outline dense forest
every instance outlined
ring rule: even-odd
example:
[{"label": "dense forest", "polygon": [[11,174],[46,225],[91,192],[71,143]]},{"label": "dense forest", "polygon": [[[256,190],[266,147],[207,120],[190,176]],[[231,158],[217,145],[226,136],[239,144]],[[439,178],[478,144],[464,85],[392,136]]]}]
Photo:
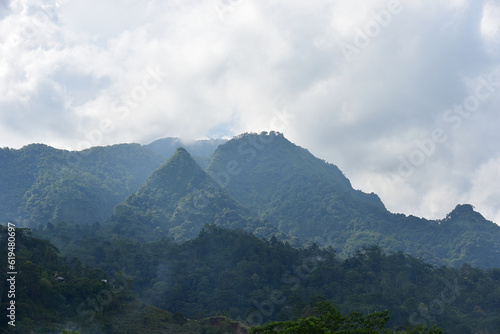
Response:
[{"label": "dense forest", "polygon": [[330,304],[326,302],[322,302],[309,310],[308,315],[296,320],[275,322],[260,326],[251,328],[250,332],[254,334],[301,334],[306,333],[325,334],[336,333],[340,334],[345,333],[357,333],[361,334],[365,333],[406,334],[440,334],[444,332],[435,326],[429,329],[422,325],[418,325],[408,330],[395,332],[388,329],[384,326],[390,318],[389,311],[371,313],[365,316],[358,312],[353,312],[345,316]]},{"label": "dense forest", "polygon": [[[278,132],[240,135],[228,141],[200,141],[179,148],[177,139],[164,139],[148,145],[128,144],[93,148],[80,152],[68,152],[41,145],[30,145],[20,150],[0,149],[0,223],[14,222],[17,227],[16,254],[18,267],[16,300],[18,307],[16,333],[59,333],[64,330],[86,333],[246,333],[250,329],[256,333],[297,333],[308,325],[341,330],[350,319],[356,319],[356,333],[438,333],[436,326],[448,333],[500,333],[500,226],[486,220],[468,204],[460,204],[442,220],[430,220],[388,212],[378,196],[353,189],[350,182],[336,166],[316,158],[306,150],[291,143]],[[0,298],[1,308],[8,308],[8,271],[4,270]],[[3,259],[7,259],[7,228],[2,226],[0,245]]]},{"label": "dense forest", "polygon": [[105,223],[117,237],[134,238],[148,243],[164,235],[179,242],[195,238],[205,223],[213,223],[230,228],[241,228],[260,237],[269,238],[274,236],[299,248],[315,243],[321,246],[333,246],[342,258],[351,255],[362,246],[378,245],[386,252],[402,251],[434,264],[458,267],[465,263],[482,268],[500,267],[500,227],[485,219],[468,204],[460,204],[442,220],[432,220],[388,212],[377,194],[367,194],[352,188],[350,182],[336,166],[316,158],[306,150],[293,144],[278,132],[258,134],[244,134],[227,141],[201,141],[184,145],[185,149],[175,150],[180,141],[173,139],[163,139],[149,145],[127,144],[93,148],[79,152],[57,150],[44,145],[30,145],[18,150],[0,149],[0,221],[16,220],[20,225],[32,228],[62,221],[75,224]]},{"label": "dense forest", "polygon": [[[481,270],[464,264],[460,269],[434,266],[400,252],[387,254],[376,246],[361,249],[346,259],[340,259],[332,248],[323,249],[315,245],[305,248],[295,248],[274,238],[266,241],[241,230],[231,230],[208,224],[197,238],[179,244],[168,239],[146,244],[138,242],[107,238],[99,224],[84,226],[61,223],[55,226],[49,226],[43,231],[33,231],[35,235],[52,239],[63,245],[61,258],[53,244],[38,238],[27,237],[25,253],[34,268],[27,283],[30,288],[19,300],[27,298],[30,306],[23,311],[28,324],[39,324],[37,317],[59,310],[46,320],[56,326],[59,319],[71,319],[74,323],[79,306],[89,295],[99,299],[99,291],[106,287],[103,278],[116,285],[113,302],[165,310],[168,320],[173,314],[194,321],[202,321],[211,317],[222,316],[237,320],[244,326],[255,326],[274,321],[294,320],[308,314],[319,302],[328,301],[343,313],[360,312],[365,315],[390,310],[389,328],[400,331],[421,324],[431,327],[435,324],[447,333],[493,333],[500,328],[500,269]],[[91,306],[83,319],[107,332],[114,334],[121,318],[112,302],[102,308]],[[66,280],[62,283],[54,282],[53,276],[54,270]],[[83,321],[80,330],[88,330]]]}]

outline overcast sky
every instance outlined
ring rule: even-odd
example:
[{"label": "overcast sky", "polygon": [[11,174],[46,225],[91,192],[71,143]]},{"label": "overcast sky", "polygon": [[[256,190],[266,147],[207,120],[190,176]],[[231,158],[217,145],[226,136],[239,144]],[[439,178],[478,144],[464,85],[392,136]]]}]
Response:
[{"label": "overcast sky", "polygon": [[378,193],[390,211],[431,218],[443,218],[459,203],[470,203],[488,219],[500,224],[500,0],[420,0],[384,1],[370,0],[54,0],[0,0],[0,147],[19,148],[34,141],[60,148],[75,149],[126,142],[148,143],[160,137],[219,138],[249,131],[278,130],[295,143],[339,167],[358,190]]}]

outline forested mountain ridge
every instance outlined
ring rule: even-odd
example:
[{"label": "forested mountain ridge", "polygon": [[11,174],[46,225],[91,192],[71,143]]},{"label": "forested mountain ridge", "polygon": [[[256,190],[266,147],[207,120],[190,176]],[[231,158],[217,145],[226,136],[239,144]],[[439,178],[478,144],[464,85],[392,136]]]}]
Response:
[{"label": "forested mountain ridge", "polygon": [[0,154],[0,177],[1,195],[6,201],[0,201],[2,220],[17,220],[29,226],[62,220],[78,223],[89,223],[106,219],[112,212],[114,206],[139,187],[151,172],[162,162],[162,158],[137,144],[125,144],[108,147],[97,147],[78,152],[59,150],[40,144],[32,144],[19,150],[1,149]]},{"label": "forested mountain ridge", "polygon": [[[163,138],[148,145],[130,144],[121,144],[103,147],[95,147],[81,151],[70,151],[57,149],[41,144],[32,144],[19,149],[0,148],[0,221],[16,220],[26,226],[33,226],[62,220],[77,223],[92,223],[96,221],[102,222],[112,215],[114,206],[136,191],[152,172],[168,159],[178,146],[172,149],[171,146],[181,144],[178,138]],[[203,140],[205,141],[189,143],[186,147],[195,149],[198,155],[197,162],[206,164],[212,153],[223,140]]]},{"label": "forested mountain ridge", "polygon": [[[174,155],[151,175],[136,193],[130,196],[122,203],[115,207],[115,213],[107,224],[112,226],[112,233],[119,237],[149,242],[161,238],[169,238],[179,241],[195,238],[206,223],[216,223],[221,226],[236,228],[249,228],[253,232],[259,227],[265,227],[264,223],[252,218],[247,210],[227,195],[219,185],[205,173],[184,148],[178,148]],[[268,233],[275,233],[278,231],[271,231]]]},{"label": "forested mountain ridge", "polygon": [[[249,207],[255,214],[259,214],[279,226],[280,231],[286,233],[299,234],[305,238],[310,238],[322,244],[335,244],[330,240],[322,240],[318,238],[345,228],[344,221],[350,220],[357,215],[383,214],[388,213],[379,197],[374,194],[368,194],[353,189],[350,182],[336,166],[316,158],[306,150],[291,143],[280,133],[272,132],[268,134],[243,134],[229,141],[217,149],[207,170],[225,189],[228,193],[241,203]],[[229,178],[226,169],[230,163],[237,164],[239,173]],[[337,216],[342,219],[331,219]]]},{"label": "forested mountain ridge", "polygon": [[[232,139],[217,149],[207,170],[229,195],[250,208],[254,214],[267,221],[289,237],[299,236],[303,239],[309,239],[321,245],[332,245],[342,257],[351,254],[362,246],[379,245],[386,251],[402,251],[432,263],[459,266],[464,262],[482,267],[500,267],[500,227],[484,218],[469,205],[458,205],[444,220],[430,220],[388,212],[377,195],[364,193],[353,189],[349,181],[337,167],[315,157],[306,150],[291,143],[282,134],[271,132],[258,134],[243,134]],[[237,166],[236,173],[230,174],[226,166]]]},{"label": "forested mountain ridge", "polygon": [[187,148],[179,150],[170,158],[177,163],[167,164],[164,156],[179,142],[174,139],[164,139],[151,144],[150,148],[136,144],[126,144],[93,148],[79,152],[61,151],[41,144],[27,146],[20,150],[0,149],[0,219],[4,222],[14,219],[28,227],[64,221],[74,224],[103,223],[118,238],[132,238],[146,242],[166,237],[179,241],[194,238],[205,223],[215,223],[231,228],[240,228],[264,238],[275,236],[296,246],[317,243],[321,246],[332,245],[343,258],[364,246],[379,245],[386,251],[402,251],[435,264],[457,266],[467,263],[484,268],[500,267],[500,227],[486,220],[469,205],[460,205],[443,220],[430,220],[388,212],[378,196],[353,189],[350,182],[336,166],[314,157],[311,153],[287,140],[282,134],[274,132],[257,134],[243,134],[221,144],[216,141],[190,144],[200,154],[209,154],[218,146],[205,171],[195,163]]},{"label": "forested mountain ridge", "polygon": [[[30,236],[28,231],[19,228],[19,285],[25,287],[19,297],[21,333],[38,328],[37,318],[45,316],[44,329],[76,329],[84,333],[105,333],[144,332],[224,333],[224,329],[207,326],[207,317],[217,316],[216,326],[227,316],[250,325],[309,316],[318,301],[328,300],[343,312],[360,311],[364,314],[391,309],[390,330],[404,330],[416,324],[438,325],[448,333],[494,333],[500,326],[500,271],[500,247],[499,226],[485,219],[468,204],[459,205],[442,220],[430,220],[388,212],[377,195],[354,190],[349,181],[336,166],[316,158],[306,150],[292,143],[279,133],[242,134],[218,146],[205,170],[186,148],[178,148],[169,159],[139,144],[125,144],[73,152],[57,150],[44,145],[31,145],[19,150],[1,149],[0,154],[0,183],[5,201],[1,203],[2,219],[23,216],[23,222],[33,224],[36,236],[52,241],[66,257],[61,257],[51,243]],[[92,306],[86,296],[89,292],[95,300],[107,289],[104,280],[118,276],[126,280],[128,288],[104,305]],[[6,259],[6,228],[0,226],[1,252]],[[79,312],[81,303],[95,317],[89,321]],[[64,286],[54,279],[56,271],[65,278]],[[78,322],[78,327],[66,327],[64,321]],[[7,301],[4,295],[0,300],[3,308]],[[240,325],[228,321],[227,326]]]},{"label": "forested mountain ridge", "polygon": [[227,164],[231,161],[236,162],[240,171],[223,185],[236,200],[251,208],[260,208],[275,198],[275,191],[284,192],[277,187],[293,183],[298,179],[306,177],[313,178],[320,178],[322,182],[332,186],[330,190],[345,196],[349,199],[361,202],[382,209],[386,209],[377,194],[368,194],[353,189],[350,182],[337,166],[314,157],[309,151],[290,142],[280,133],[272,131],[268,133],[255,134],[247,133],[235,137],[217,148],[210,164],[207,168],[207,172],[220,182],[223,178],[224,171],[229,174]]}]

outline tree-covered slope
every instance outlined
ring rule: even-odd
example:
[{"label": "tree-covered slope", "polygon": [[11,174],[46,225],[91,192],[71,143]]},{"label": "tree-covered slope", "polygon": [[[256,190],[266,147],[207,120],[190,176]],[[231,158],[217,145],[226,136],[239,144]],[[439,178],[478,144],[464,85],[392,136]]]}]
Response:
[{"label": "tree-covered slope", "polygon": [[[164,138],[147,145],[131,144],[124,144],[102,147],[95,147],[81,151],[69,151],[57,149],[41,144],[28,145],[19,150],[6,148],[0,149],[0,221],[5,222],[15,219],[27,226],[62,220],[77,223],[103,221],[113,213],[114,206],[136,191],[149,175],[169,158],[181,144],[181,140],[174,138]],[[226,141],[222,140],[201,140],[188,143],[186,147],[194,152],[197,163],[205,167],[218,145]]]},{"label": "tree-covered slope", "polygon": [[97,147],[77,152],[54,149],[45,145],[33,144],[18,150],[0,149],[0,221],[6,222],[13,219],[18,220],[26,226],[30,226],[63,220],[77,223],[103,221],[112,214],[114,206],[140,187],[141,183],[163,162],[162,158],[137,144],[125,144],[106,147]]},{"label": "tree-covered slope", "polygon": [[313,239],[344,228],[349,221],[358,215],[370,215],[373,211],[377,214],[386,212],[384,206],[376,194],[367,194],[353,189],[349,181],[336,166],[316,158],[306,150],[291,143],[279,133],[272,132],[259,134],[245,134],[237,137],[220,146],[215,153],[207,171],[233,197],[241,203],[251,208],[253,212],[274,223],[286,234]]},{"label": "tree-covered slope", "polygon": [[353,189],[349,181],[336,166],[316,158],[306,150],[295,145],[278,133],[242,134],[220,146],[215,153],[207,171],[232,197],[249,207],[255,215],[267,220],[288,237],[312,240],[322,245],[331,245],[343,256],[347,256],[360,247],[377,244],[387,251],[403,251],[436,264],[459,266],[465,262],[484,267],[500,267],[500,227],[486,220],[469,205],[458,206],[446,219],[439,221],[389,213],[376,194],[367,194]]},{"label": "tree-covered slope", "polygon": [[153,172],[137,192],[115,207],[115,213],[107,225],[117,237],[146,241],[156,240],[160,238],[170,237],[177,241],[189,239],[196,237],[203,226],[208,223],[215,223],[219,225],[234,228],[247,228],[253,231],[258,227],[265,228],[265,224],[256,219],[250,218],[248,211],[226,194],[201,168],[184,148],[178,148],[174,155],[163,165]]},{"label": "tree-covered slope", "polygon": [[[9,224],[9,228],[0,224],[0,254],[3,259],[7,259],[7,238],[10,237],[14,245],[10,257],[14,259],[13,266],[15,274],[7,274],[6,270],[2,272],[2,281],[0,289],[0,303],[3,310],[14,302],[15,310],[15,321],[9,326],[6,321],[2,321],[2,330],[9,328],[9,333],[32,333],[32,329],[39,333],[58,333],[69,322],[80,323],[79,327],[88,325],[85,320],[90,317],[101,325],[104,323],[95,318],[95,311],[86,302],[87,298],[98,297],[101,291],[106,291],[106,303],[101,303],[102,309],[111,314],[115,313],[119,304],[132,299],[128,280],[119,274],[112,278],[101,270],[83,266],[77,259],[69,260],[58,255],[58,249],[49,242],[32,236],[29,230],[16,228]],[[104,283],[103,279],[109,280],[109,284]],[[13,277],[15,281],[6,280]]]},{"label": "tree-covered slope", "polygon": [[[195,237],[203,224],[214,223],[233,228],[240,227],[264,237],[276,236],[297,245],[306,245],[311,242],[333,246],[344,258],[360,247],[377,244],[387,251],[403,251],[433,263],[458,266],[466,262],[482,267],[500,267],[500,227],[486,220],[469,205],[460,205],[443,220],[430,220],[388,212],[376,194],[369,194],[353,189],[349,181],[336,166],[316,158],[306,150],[295,145],[278,133],[269,133],[240,135],[218,146],[205,173],[185,149],[169,164],[163,164],[166,158],[156,153],[167,154],[178,141],[167,138],[156,142],[147,147],[136,144],[126,144],[93,148],[79,152],[69,152],[38,144],[29,145],[20,150],[0,149],[0,221],[17,220],[23,225],[32,226],[63,221],[76,224],[110,221],[110,230],[117,237],[132,237],[146,241],[170,236],[178,241]],[[209,154],[218,141],[202,141],[189,144],[200,154]]]},{"label": "tree-covered slope", "polygon": [[391,310],[388,327],[400,330],[419,323],[429,326],[437,325],[449,334],[495,332],[500,326],[500,269],[481,270],[468,265],[456,268],[434,266],[401,252],[387,254],[378,247],[361,248],[345,259],[339,258],[333,249],[321,249],[313,245],[306,248],[295,248],[274,238],[263,240],[241,230],[230,230],[212,225],[204,228],[197,238],[181,243],[164,240],[149,244],[120,240],[107,240],[105,231],[99,228],[90,233],[72,227],[59,230],[59,225],[40,233],[55,239],[59,233],[67,235],[65,251],[72,255],[97,261],[106,273],[120,269],[134,279],[135,293],[145,302],[172,312],[179,312],[192,319],[214,316],[220,312],[250,325],[257,325],[278,320],[291,320],[308,313],[318,301],[327,300],[344,313],[359,311],[366,314],[378,311]]},{"label": "tree-covered slope", "polygon": [[22,204],[24,195],[34,184],[41,170],[46,170],[51,171],[53,163],[63,161],[64,157],[61,151],[45,145],[37,144],[33,144],[24,147],[23,149],[17,150],[6,148],[0,149],[0,221],[5,222],[9,220],[16,219],[23,215],[23,208]]},{"label": "tree-covered slope", "polygon": [[[104,270],[95,266],[83,265],[79,259],[60,255],[58,249],[48,241],[33,237],[31,230],[0,225],[0,256],[7,260],[8,252],[7,241],[9,236],[15,237],[15,285],[6,279],[13,277],[4,270],[1,275],[2,279],[0,286],[0,307],[5,311],[14,300],[15,312],[15,321],[10,326],[5,320],[0,323],[0,333],[39,334],[79,333],[84,334],[142,333],[146,334],[169,333],[180,333],[191,334],[206,333],[223,334],[228,328],[230,333],[246,333],[245,329],[237,322],[224,318],[216,319],[216,328],[213,319],[209,318],[190,320],[179,312],[170,312],[145,303],[139,300],[132,289],[134,285],[134,278],[118,270]],[[71,243],[73,238],[82,234],[65,235],[66,243]],[[88,243],[85,249],[95,254],[94,244]],[[100,242],[111,245],[105,238],[101,238]],[[71,225],[72,229],[79,225]]]}]

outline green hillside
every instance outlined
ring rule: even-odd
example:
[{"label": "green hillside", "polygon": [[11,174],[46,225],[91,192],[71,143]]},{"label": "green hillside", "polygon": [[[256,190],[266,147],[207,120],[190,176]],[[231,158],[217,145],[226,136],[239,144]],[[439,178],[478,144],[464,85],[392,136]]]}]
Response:
[{"label": "green hillside", "polygon": [[445,219],[436,221],[388,212],[376,194],[369,194],[353,189],[349,181],[337,167],[315,157],[306,150],[295,145],[278,133],[245,134],[234,138],[218,148],[207,171],[233,198],[250,208],[254,214],[272,224],[289,238],[300,238],[304,244],[309,240],[322,245],[331,245],[344,257],[364,246],[379,245],[386,251],[402,251],[417,257],[421,257],[432,263],[459,266],[465,262],[483,267],[500,267],[500,226],[486,220],[469,205],[460,205]]},{"label": "green hillside", "polygon": [[[152,334],[167,333],[188,334],[211,333],[215,334],[232,333],[246,333],[246,329],[242,324],[224,317],[210,318],[188,319],[180,312],[170,312],[140,301],[134,293],[134,278],[118,270],[108,271],[98,267],[85,265],[78,259],[60,255],[58,249],[49,242],[32,236],[30,230],[17,228],[15,232],[16,245],[15,250],[15,289],[7,280],[7,271],[3,271],[0,289],[0,306],[4,311],[11,304],[11,300],[15,301],[15,326],[10,326],[3,320],[0,326],[0,332],[5,333],[35,334],[42,333],[107,333],[137,333]],[[0,225],[0,257],[7,259],[7,244],[8,230],[6,226]],[[66,242],[71,242],[67,235]]]},{"label": "green hillside", "polygon": [[29,145],[19,150],[1,149],[0,154],[0,190],[1,221],[18,220],[26,226],[33,226],[63,220],[78,223],[89,223],[97,221],[103,221],[113,213],[113,207],[139,188],[153,170],[162,163],[162,158],[136,144],[124,144],[107,147],[98,147],[79,152],[72,152],[56,149],[43,145]]},{"label": "green hillside", "polygon": [[69,152],[38,144],[29,145],[20,150],[0,149],[0,221],[18,220],[21,225],[32,227],[53,224],[63,221],[69,224],[103,224],[115,238],[130,238],[147,242],[170,237],[177,242],[195,238],[204,224],[214,223],[229,228],[241,228],[258,236],[269,238],[273,236],[297,246],[307,246],[314,242],[322,246],[332,246],[342,258],[350,255],[363,246],[379,245],[386,252],[404,252],[434,264],[458,267],[465,263],[483,268],[500,267],[500,226],[486,220],[468,204],[462,204],[441,220],[432,220],[388,212],[378,196],[353,189],[350,182],[336,166],[314,157],[310,152],[292,143],[279,133],[243,134],[226,142],[222,140],[198,141],[188,145],[205,159],[217,147],[205,172],[187,149],[180,149],[165,163],[166,157],[179,140],[168,138],[157,141],[149,145],[127,144],[93,148],[79,152]]},{"label": "green hillside", "polygon": [[[6,148],[0,149],[0,221],[16,220],[27,226],[31,226],[64,220],[82,223],[102,222],[112,215],[114,206],[136,191],[152,172],[173,155],[181,140],[173,138],[164,138],[147,145],[125,144],[102,147],[95,147],[81,151],[69,151],[56,149],[42,144],[32,144],[17,150]],[[202,140],[190,143],[186,146],[196,152],[196,161],[206,167],[213,152],[225,140]]]},{"label": "green hillside", "polygon": [[[365,315],[379,311],[391,310],[388,328],[401,331],[418,324],[442,327],[445,333],[464,333],[495,332],[500,326],[500,269],[481,270],[468,265],[456,268],[434,266],[401,252],[388,254],[375,246],[357,250],[352,256],[341,260],[333,249],[321,249],[314,245],[306,248],[295,248],[274,238],[263,240],[241,230],[230,230],[211,225],[204,228],[197,238],[178,244],[168,239],[148,244],[122,240],[109,240],[102,228],[71,227],[62,229],[58,226],[36,232],[47,238],[59,240],[65,244],[64,251],[72,256],[77,256],[99,266],[105,272],[123,271],[133,280],[134,292],[143,302],[173,313],[179,312],[191,320],[224,315],[250,325],[259,325],[270,322],[296,319],[308,314],[318,301],[329,301],[344,314],[358,311]],[[59,239],[62,232],[64,239]]]},{"label": "green hillside", "polygon": [[252,232],[259,227],[264,229],[266,225],[262,222],[249,216],[249,212],[226,194],[201,168],[184,148],[178,148],[174,155],[151,175],[136,193],[130,196],[122,203],[115,207],[115,213],[108,224],[112,229],[112,233],[118,237],[144,241],[151,241],[169,237],[177,241],[182,241],[196,237],[203,226],[208,223],[216,223],[221,226],[233,228],[249,228]]}]

